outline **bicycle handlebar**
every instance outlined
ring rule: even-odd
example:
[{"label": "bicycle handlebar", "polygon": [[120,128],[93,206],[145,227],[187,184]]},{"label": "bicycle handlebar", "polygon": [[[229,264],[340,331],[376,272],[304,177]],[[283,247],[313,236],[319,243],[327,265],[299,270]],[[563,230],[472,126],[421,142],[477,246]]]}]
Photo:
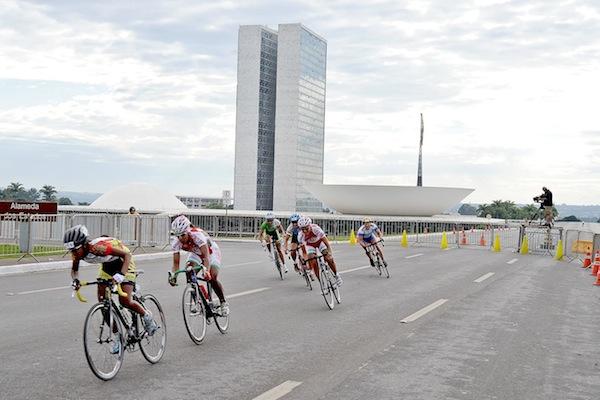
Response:
[{"label": "bicycle handlebar", "polygon": [[[203,270],[206,268],[202,265],[198,266],[192,267],[191,266],[187,267],[188,268],[178,270],[173,273],[173,275],[174,277],[182,273],[186,273],[190,270],[192,269],[196,272],[201,271],[199,270]],[[206,281],[211,280],[203,276],[198,276],[197,274],[197,279],[199,279],[203,281]]]},{"label": "bicycle handlebar", "polygon": [[[83,286],[103,284],[109,284],[112,290],[112,282],[114,281],[108,280],[97,280],[92,282],[84,281],[80,281],[79,283],[80,288],[78,289],[73,291],[73,296],[77,297],[78,300],[83,303],[87,302],[87,298],[86,298],[80,293],[80,289]],[[128,297],[127,293],[123,291],[120,283],[116,285],[118,295],[122,297]]]}]

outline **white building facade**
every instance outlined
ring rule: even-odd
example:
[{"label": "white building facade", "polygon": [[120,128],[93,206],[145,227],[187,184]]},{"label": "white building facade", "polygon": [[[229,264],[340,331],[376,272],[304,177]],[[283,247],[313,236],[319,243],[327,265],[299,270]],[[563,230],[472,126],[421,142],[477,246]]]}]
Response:
[{"label": "white building facade", "polygon": [[234,178],[235,208],[244,210],[321,211],[323,205],[304,188],[305,184],[323,183],[325,97],[326,93],[326,41],[300,24],[280,24],[277,32],[262,26],[241,26],[239,31],[235,169]]},{"label": "white building facade", "polygon": [[238,59],[237,72],[238,76],[236,106],[236,133],[234,183],[235,208],[246,210],[271,210],[273,206],[273,175],[274,153],[277,47],[277,32],[262,26],[241,26],[238,35]]},{"label": "white building facade", "polygon": [[273,205],[275,210],[291,210],[321,212],[323,207],[304,187],[308,184],[323,183],[324,141],[327,45],[326,41],[300,24],[281,24],[279,30],[276,121],[275,126],[274,200]]}]

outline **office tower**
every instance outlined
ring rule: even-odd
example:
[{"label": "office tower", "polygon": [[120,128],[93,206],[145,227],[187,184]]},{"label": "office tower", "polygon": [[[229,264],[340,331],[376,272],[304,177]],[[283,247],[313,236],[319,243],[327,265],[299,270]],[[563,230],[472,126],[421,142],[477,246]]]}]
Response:
[{"label": "office tower", "polygon": [[242,26],[239,31],[235,174],[234,181],[235,209],[321,211],[322,205],[303,188],[306,183],[322,183],[323,172],[326,62],[326,41],[300,24],[280,24],[277,32],[261,26]]}]

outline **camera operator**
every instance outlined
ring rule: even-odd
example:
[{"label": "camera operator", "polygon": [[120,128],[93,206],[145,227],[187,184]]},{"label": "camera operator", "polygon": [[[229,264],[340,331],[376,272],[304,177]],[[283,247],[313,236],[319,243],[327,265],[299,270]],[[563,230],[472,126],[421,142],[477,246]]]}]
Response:
[{"label": "camera operator", "polygon": [[546,226],[550,227],[552,226],[553,212],[553,196],[551,191],[546,187],[542,187],[543,193],[539,196],[534,197],[533,200],[536,202],[541,203],[540,208],[544,210],[544,217],[546,222]]}]

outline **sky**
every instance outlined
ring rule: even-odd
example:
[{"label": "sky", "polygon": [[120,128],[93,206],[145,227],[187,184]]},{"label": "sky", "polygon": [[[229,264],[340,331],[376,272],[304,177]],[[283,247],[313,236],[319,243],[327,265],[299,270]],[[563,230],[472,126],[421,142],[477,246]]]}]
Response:
[{"label": "sky", "polygon": [[274,0],[254,1],[26,1],[0,0],[0,187],[19,181],[28,188],[51,184],[60,190],[100,192],[134,181],[160,186],[177,195],[219,195],[223,189],[233,189],[237,48],[238,26],[255,23],[277,29],[277,24],[300,22],[328,41],[324,183],[415,185],[421,112],[425,123],[423,185],[475,188],[465,202],[484,203],[499,199],[528,204],[544,185],[553,191],[556,204],[600,204],[600,113],[597,109],[600,89],[600,3],[596,0],[463,0],[289,1]]}]

